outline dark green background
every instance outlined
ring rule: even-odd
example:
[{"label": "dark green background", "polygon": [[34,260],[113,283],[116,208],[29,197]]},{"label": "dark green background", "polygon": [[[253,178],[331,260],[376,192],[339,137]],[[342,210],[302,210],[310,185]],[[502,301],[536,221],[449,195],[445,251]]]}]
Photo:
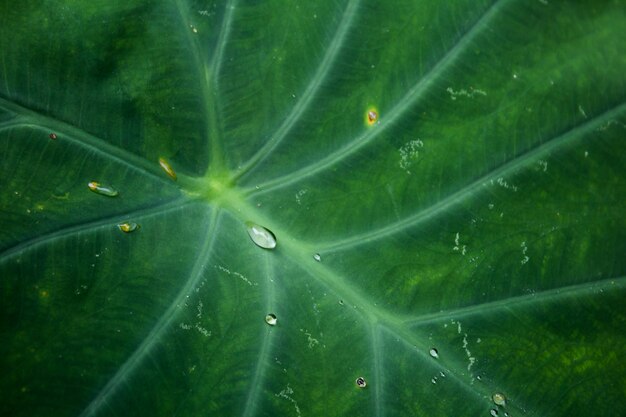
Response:
[{"label": "dark green background", "polygon": [[[1,1],[0,6],[0,415],[5,416],[488,416],[493,407],[503,416],[626,416],[626,11],[624,1],[491,0],[169,1]],[[247,220],[273,230],[279,243],[273,252],[256,247],[246,235]],[[90,192],[86,183],[94,180],[112,186],[120,192],[114,199]],[[124,220],[140,223],[141,230],[125,235],[115,226]],[[178,175],[176,183],[159,168],[158,158],[168,160]],[[368,127],[365,114],[372,107],[379,113],[378,123]],[[493,393],[505,394],[507,407],[495,407]],[[274,328],[263,321],[269,311],[279,318]],[[360,375],[368,382],[364,390],[355,385]]]}]

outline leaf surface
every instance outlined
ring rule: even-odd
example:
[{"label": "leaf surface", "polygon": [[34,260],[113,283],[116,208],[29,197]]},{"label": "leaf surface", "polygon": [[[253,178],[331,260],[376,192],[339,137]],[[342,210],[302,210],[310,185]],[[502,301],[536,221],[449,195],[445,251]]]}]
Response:
[{"label": "leaf surface", "polygon": [[[23,416],[195,415],[252,416],[482,416],[626,415],[626,307],[626,189],[625,10],[623,1],[484,0],[374,2],[363,0],[296,2],[286,0],[206,2],[193,0],[96,2],[0,1],[0,393],[0,415]],[[247,235],[247,221],[268,228],[278,240],[274,251],[257,247]],[[92,180],[119,192],[112,198],[88,190]],[[139,230],[125,234],[117,226],[125,221],[140,224]],[[174,181],[158,165],[165,160],[177,174]],[[275,327],[264,322],[268,312],[277,316]],[[505,405],[494,403],[494,394],[504,395]]]}]

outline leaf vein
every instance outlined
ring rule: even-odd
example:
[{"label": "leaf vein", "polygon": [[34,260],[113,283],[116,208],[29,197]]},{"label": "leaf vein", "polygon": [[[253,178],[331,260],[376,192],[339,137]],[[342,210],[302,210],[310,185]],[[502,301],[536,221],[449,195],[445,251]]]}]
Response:
[{"label": "leaf vein", "polygon": [[596,129],[608,120],[610,120],[626,110],[626,103],[622,103],[584,123],[574,127],[562,134],[552,138],[532,149],[517,156],[486,175],[483,176],[456,192],[428,207],[420,210],[416,213],[401,220],[372,231],[365,232],[342,240],[317,245],[320,249],[326,251],[351,249],[367,243],[370,243],[403,231],[408,227],[412,227],[434,218],[456,205],[461,203],[478,192],[486,189],[486,185],[497,178],[510,175],[532,163],[538,159],[561,147],[572,143],[581,138],[587,133]]},{"label": "leaf vein", "polygon": [[260,194],[289,185],[309,177],[329,168],[348,157],[371,142],[389,127],[402,117],[410,107],[415,105],[424,95],[427,90],[450,65],[455,61],[478,34],[488,27],[488,23],[501,9],[506,0],[496,0],[473,25],[470,29],[461,36],[455,45],[434,65],[432,69],[413,86],[387,114],[374,129],[370,129],[350,140],[342,147],[333,153],[317,162],[304,167],[293,172],[262,183],[257,186],[260,190],[255,194]]},{"label": "leaf vein", "polygon": [[271,153],[285,138],[293,127],[300,119],[302,115],[306,112],[320,87],[325,81],[330,69],[333,65],[338,53],[342,48],[345,42],[346,36],[352,26],[356,12],[359,6],[360,0],[350,0],[339,23],[338,28],[315,74],[308,84],[304,92],[290,113],[273,135],[271,139],[262,146],[235,175],[233,180],[240,180],[253,170],[257,166],[267,158]]},{"label": "leaf vein", "polygon": [[197,260],[192,269],[188,278],[179,292],[167,309],[159,318],[150,332],[137,348],[123,364],[80,415],[82,417],[96,415],[99,409],[107,404],[109,399],[135,370],[150,353],[154,345],[160,340],[164,333],[170,326],[180,310],[179,306],[183,304],[186,297],[197,285],[207,262],[211,255],[216,238],[215,230],[219,227],[220,219],[220,212],[216,209],[211,212],[206,234],[207,238],[199,252]]}]

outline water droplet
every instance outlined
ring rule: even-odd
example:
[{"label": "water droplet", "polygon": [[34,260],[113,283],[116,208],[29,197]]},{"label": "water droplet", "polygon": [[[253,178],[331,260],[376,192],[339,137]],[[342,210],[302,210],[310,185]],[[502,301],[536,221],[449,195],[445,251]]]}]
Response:
[{"label": "water droplet", "polygon": [[49,136],[50,139],[55,140],[57,139],[57,135],[54,133],[50,133]]},{"label": "water droplet", "polygon": [[275,326],[277,323],[277,318],[275,314],[271,313],[270,313],[266,315],[265,319],[266,323],[272,326]]},{"label": "water droplet", "polygon": [[137,223],[131,222],[125,222],[117,225],[119,229],[123,232],[128,233],[130,233],[139,229],[140,227]]},{"label": "water droplet", "polygon": [[498,411],[495,409],[491,409],[490,411],[490,415],[494,417],[497,417],[498,415]]},{"label": "water droplet", "polygon": [[111,197],[114,197],[118,195],[118,191],[109,186],[101,184],[100,183],[95,181],[92,181],[88,183],[88,188],[95,193]]},{"label": "water droplet", "polygon": [[177,176],[175,172],[169,163],[163,158],[159,158],[159,164],[164,171],[165,171],[167,175],[175,181],[177,180]]},{"label": "water droplet", "polygon": [[344,305],[344,301],[343,300],[339,300],[339,304],[343,306]]},{"label": "water droplet", "polygon": [[505,406],[506,404],[506,399],[504,395],[500,393],[495,393],[492,395],[492,399],[495,404],[501,406]]},{"label": "water droplet", "polygon": [[315,253],[313,256],[314,260],[318,261],[316,262],[321,262],[321,255],[319,253]]},{"label": "water droplet", "polygon": [[246,222],[247,230],[250,237],[255,244],[260,247],[266,249],[274,249],[276,246],[276,239],[274,234],[269,230],[261,226],[251,222]]},{"label": "water droplet", "polygon": [[363,377],[358,377],[355,382],[358,387],[360,388],[364,388],[368,385]]},{"label": "water droplet", "polygon": [[437,383],[437,379],[438,378],[434,377],[431,379],[432,384],[436,384]]},{"label": "water droplet", "polygon": [[431,348],[429,352],[430,354],[433,358],[437,358],[439,357],[438,352],[436,348]]}]

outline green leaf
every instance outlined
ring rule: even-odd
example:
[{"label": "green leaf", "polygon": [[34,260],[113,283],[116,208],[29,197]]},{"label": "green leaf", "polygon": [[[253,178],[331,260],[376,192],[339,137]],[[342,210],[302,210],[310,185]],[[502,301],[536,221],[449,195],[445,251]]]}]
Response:
[{"label": "green leaf", "polygon": [[[490,0],[300,1],[287,0],[41,1],[0,1],[0,415],[13,416],[457,416],[626,416],[626,197],[626,44],[623,40],[626,14],[623,1]],[[273,251],[257,247],[247,234],[248,221],[270,230],[278,242]],[[89,191],[90,180],[119,192],[112,197]],[[160,158],[172,167],[178,179],[170,178],[159,166]],[[126,234],[117,225],[134,222],[141,228]],[[274,327],[264,320],[269,312],[278,317]]]}]

